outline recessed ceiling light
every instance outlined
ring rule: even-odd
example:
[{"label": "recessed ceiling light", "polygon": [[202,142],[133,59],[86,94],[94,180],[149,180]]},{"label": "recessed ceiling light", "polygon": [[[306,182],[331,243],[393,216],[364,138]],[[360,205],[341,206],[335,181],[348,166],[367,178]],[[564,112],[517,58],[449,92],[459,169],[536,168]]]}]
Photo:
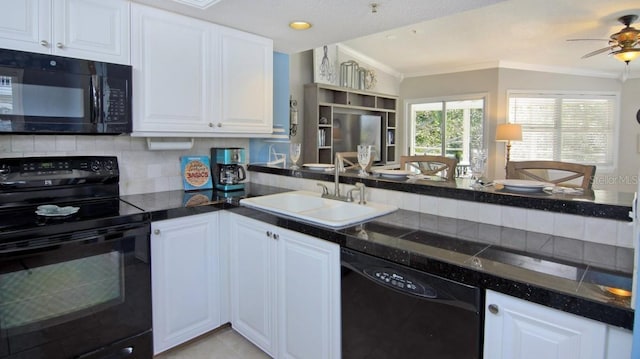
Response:
[{"label": "recessed ceiling light", "polygon": [[290,28],[297,30],[305,30],[311,28],[312,25],[308,22],[304,21],[292,21],[289,25]]}]

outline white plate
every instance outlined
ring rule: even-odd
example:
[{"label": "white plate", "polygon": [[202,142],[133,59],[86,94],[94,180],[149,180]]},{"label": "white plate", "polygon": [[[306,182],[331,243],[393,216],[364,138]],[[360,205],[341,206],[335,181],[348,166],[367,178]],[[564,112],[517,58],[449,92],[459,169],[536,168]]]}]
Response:
[{"label": "white plate", "polygon": [[413,172],[405,170],[397,170],[381,169],[377,169],[372,171],[374,172],[372,173],[380,175],[381,177],[397,179],[403,179],[408,177],[408,176],[413,174]]},{"label": "white plate", "polygon": [[503,184],[504,188],[511,191],[520,192],[540,192],[546,187],[552,187],[556,186],[552,183],[537,181],[528,180],[510,179],[506,179],[504,180],[494,180],[494,184]]},{"label": "white plate", "polygon": [[308,164],[303,164],[303,168],[304,167],[311,170],[320,170],[333,169],[335,166],[332,164],[318,163],[306,163]]},{"label": "white plate", "polygon": [[41,216],[51,217],[55,217],[68,216],[74,214],[78,212],[80,208],[78,207],[73,207],[69,206],[63,207],[59,207],[55,205],[42,205],[44,206],[39,206],[35,213]]}]

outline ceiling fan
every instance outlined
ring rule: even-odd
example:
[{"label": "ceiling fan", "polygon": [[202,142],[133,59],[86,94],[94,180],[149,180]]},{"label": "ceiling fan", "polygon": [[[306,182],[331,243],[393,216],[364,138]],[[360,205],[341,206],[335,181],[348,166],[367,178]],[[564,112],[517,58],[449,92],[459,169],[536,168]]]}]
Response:
[{"label": "ceiling fan", "polygon": [[[626,15],[619,18],[618,21],[626,26],[618,32],[611,35],[608,40],[600,39],[596,39],[609,42],[609,46],[597,50],[586,54],[582,58],[588,58],[603,53],[608,52],[616,58],[621,61],[628,63],[636,58],[640,57],[640,49],[639,45],[640,37],[640,31],[630,25],[638,19],[638,15]],[[597,40],[595,39],[571,39],[567,41]]]}]

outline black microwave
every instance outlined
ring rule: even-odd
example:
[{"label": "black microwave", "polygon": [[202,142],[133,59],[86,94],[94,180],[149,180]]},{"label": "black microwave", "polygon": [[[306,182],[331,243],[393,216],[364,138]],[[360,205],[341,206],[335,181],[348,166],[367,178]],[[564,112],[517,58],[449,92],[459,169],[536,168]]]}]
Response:
[{"label": "black microwave", "polygon": [[0,133],[23,134],[115,134],[130,133],[132,128],[132,70],[131,66],[10,50],[0,49]]}]

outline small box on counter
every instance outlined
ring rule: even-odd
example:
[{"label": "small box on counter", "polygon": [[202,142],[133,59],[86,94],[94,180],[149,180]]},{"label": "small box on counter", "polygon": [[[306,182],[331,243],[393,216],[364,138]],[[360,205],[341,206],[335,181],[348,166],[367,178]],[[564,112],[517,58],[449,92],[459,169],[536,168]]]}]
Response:
[{"label": "small box on counter", "polygon": [[183,156],[180,158],[181,162],[181,170],[183,178],[184,187],[185,191],[213,189],[210,165],[210,161],[208,156],[195,156]]}]

